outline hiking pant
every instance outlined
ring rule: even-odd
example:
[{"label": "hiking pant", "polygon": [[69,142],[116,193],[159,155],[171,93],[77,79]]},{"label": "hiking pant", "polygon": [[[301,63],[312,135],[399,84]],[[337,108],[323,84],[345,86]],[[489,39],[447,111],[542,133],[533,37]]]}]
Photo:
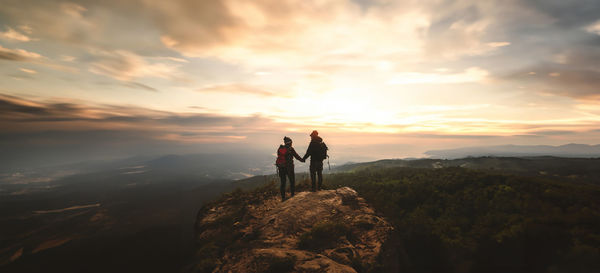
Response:
[{"label": "hiking pant", "polygon": [[[322,186],[323,179],[322,175],[323,167],[323,162],[321,161],[311,161],[310,163],[309,172],[310,170],[311,183],[312,191],[314,191],[321,190]],[[318,179],[318,187],[317,187],[316,183],[316,179]]]},{"label": "hiking pant", "polygon": [[280,188],[281,196],[283,201],[285,199],[286,179],[286,175],[289,179],[290,183],[290,187],[291,197],[293,197],[295,193],[295,177],[294,168],[293,166],[291,166],[281,168],[283,167],[278,168],[279,175],[281,183]]}]

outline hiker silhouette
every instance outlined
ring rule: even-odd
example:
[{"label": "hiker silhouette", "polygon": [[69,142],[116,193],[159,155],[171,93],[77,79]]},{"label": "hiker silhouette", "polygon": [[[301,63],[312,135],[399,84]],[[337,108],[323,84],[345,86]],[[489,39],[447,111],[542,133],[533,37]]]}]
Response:
[{"label": "hiker silhouette", "polygon": [[291,197],[293,197],[295,193],[295,177],[293,157],[302,162],[306,161],[300,157],[292,146],[292,139],[286,136],[285,135],[284,139],[284,144],[279,146],[277,153],[277,157],[275,165],[277,166],[277,170],[281,181],[280,189],[282,201],[286,200],[285,192],[286,184],[286,175],[290,182],[290,187]]},{"label": "hiker silhouette", "polygon": [[[327,158],[327,151],[328,149],[322,138],[318,136],[318,131],[314,130],[310,135],[311,141],[309,145],[305,154],[302,159],[305,160],[310,156],[310,166],[309,168],[311,180],[311,189],[313,192],[321,190],[323,181],[322,170],[323,172],[323,160]],[[318,183],[316,181],[318,178]]]}]

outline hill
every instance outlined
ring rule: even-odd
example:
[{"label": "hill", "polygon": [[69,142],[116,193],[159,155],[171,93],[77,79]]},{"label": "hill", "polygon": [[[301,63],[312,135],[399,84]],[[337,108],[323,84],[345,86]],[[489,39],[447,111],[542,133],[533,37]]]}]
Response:
[{"label": "hill", "polygon": [[376,214],[355,191],[347,187],[313,193],[304,191],[282,203],[273,193],[276,188],[271,184],[250,192],[237,191],[227,195],[220,201],[207,205],[199,212],[196,224],[196,240],[199,246],[195,261],[188,270],[192,272],[340,272],[348,273],[366,271],[375,272],[386,272],[397,270],[396,259],[387,259],[395,250],[386,246],[391,240],[392,226]]},{"label": "hill", "polygon": [[600,183],[600,158],[564,158],[547,156],[541,157],[487,157],[472,157],[457,159],[418,159],[412,160],[390,159],[371,162],[357,163],[343,165],[335,168],[333,172],[343,172],[363,170],[368,168],[373,169],[378,169],[396,167],[403,167],[433,169],[452,167],[457,167],[478,170],[500,174],[510,174],[540,177],[557,180],[566,181],[570,181],[576,183],[584,182],[591,183]]},{"label": "hill", "polygon": [[474,157],[485,156],[522,157],[527,156],[547,156],[566,157],[585,158],[600,157],[600,145],[576,144],[573,143],[559,146],[541,145],[507,145],[489,146],[469,147],[453,149],[433,150],[425,152],[426,155],[436,158],[444,158],[451,159],[462,158],[472,156]]},{"label": "hill", "polygon": [[[350,186],[382,217],[394,227],[394,237],[400,238],[389,246],[397,250],[394,254],[399,270],[391,272],[597,272],[600,265],[600,186],[567,176],[527,175],[501,171],[517,167],[520,159],[508,159],[515,164],[492,170],[470,169],[459,167],[429,166],[425,168],[399,167],[394,164],[406,164],[405,161],[382,161],[345,167],[347,171],[326,175],[325,186],[330,189]],[[257,197],[255,192],[241,191],[227,197],[239,204],[246,204]],[[225,244],[212,249],[218,253],[229,253],[231,260],[237,257]],[[210,245],[200,242],[198,246],[200,253]],[[408,164],[429,164],[433,161],[417,161]],[[277,191],[273,189],[262,193],[275,196]],[[307,188],[306,179],[300,179],[301,188]],[[307,212],[298,209],[299,216]],[[501,165],[502,160],[491,159]],[[264,183],[262,179],[253,182]],[[257,270],[252,272],[269,272]]]}]

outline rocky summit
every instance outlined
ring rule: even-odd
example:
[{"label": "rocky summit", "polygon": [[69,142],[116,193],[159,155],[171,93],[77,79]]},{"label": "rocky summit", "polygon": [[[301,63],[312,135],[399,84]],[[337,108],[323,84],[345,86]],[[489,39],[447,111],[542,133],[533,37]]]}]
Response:
[{"label": "rocky summit", "polygon": [[251,197],[232,194],[222,200],[206,206],[199,212],[196,227],[197,252],[195,262],[187,269],[192,272],[384,272],[398,271],[393,258],[395,250],[388,246],[387,242],[391,241],[393,228],[386,220],[376,214],[374,210],[352,188],[345,187],[334,190],[325,190],[317,192],[301,192],[283,202],[276,195],[269,195],[256,190]]}]

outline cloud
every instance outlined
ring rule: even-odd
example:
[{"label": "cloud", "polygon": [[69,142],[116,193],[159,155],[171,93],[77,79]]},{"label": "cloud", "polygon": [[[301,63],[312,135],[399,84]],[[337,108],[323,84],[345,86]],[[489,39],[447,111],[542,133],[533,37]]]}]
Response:
[{"label": "cloud", "polygon": [[96,106],[74,102],[38,102],[17,97],[2,95],[0,99],[0,124],[11,124],[5,132],[60,130],[128,130],[155,131],[161,134],[172,134],[182,132],[189,132],[188,136],[228,132],[227,135],[252,132],[273,122],[269,119],[259,116],[228,116],[204,113],[194,114],[183,114],[150,110],[150,109],[110,105]]},{"label": "cloud", "polygon": [[540,131],[533,131],[532,133],[536,135],[549,136],[569,135],[570,135],[578,133],[576,131],[560,130],[542,130]]},{"label": "cloud", "polygon": [[454,21],[448,22],[448,26],[443,27],[443,31],[435,31],[431,28],[428,36],[427,49],[428,55],[432,57],[442,57],[452,59],[459,57],[466,54],[471,55],[478,55],[486,53],[496,48],[493,44],[482,42],[486,31],[491,23],[488,18],[482,18],[481,20],[469,21],[461,19]]},{"label": "cloud", "polygon": [[61,55],[60,58],[61,61],[66,62],[72,62],[76,60],[77,59],[73,56],[65,55]]},{"label": "cloud", "polygon": [[77,18],[81,18],[83,17],[82,13],[88,10],[84,7],[78,4],[69,2],[65,2],[60,4],[60,7],[61,11],[71,17]]},{"label": "cloud", "polygon": [[12,26],[17,26],[22,33],[34,30],[36,40],[55,43],[59,47],[67,47],[70,51],[104,50],[108,51],[121,50],[131,51],[144,55],[162,54],[168,52],[160,42],[152,21],[147,19],[151,16],[146,13],[142,0],[120,1],[113,0],[101,1],[78,0],[70,1],[56,0],[34,1],[4,0],[0,13],[3,21]]},{"label": "cloud", "polygon": [[189,63],[189,61],[185,59],[181,58],[171,57],[157,56],[159,57],[153,57],[153,59],[167,60],[175,62],[184,63]]},{"label": "cloud", "polygon": [[[42,104],[19,98],[6,96],[2,96],[0,99],[0,122],[5,123],[18,123],[47,122],[44,124],[48,129],[53,127],[48,123],[55,122],[81,121],[94,119],[92,113],[79,105],[70,103],[52,103]],[[15,124],[11,128],[15,129],[20,128],[28,128],[22,124]]]},{"label": "cloud", "polygon": [[531,8],[544,15],[552,19],[553,26],[566,29],[577,28],[587,25],[594,21],[598,20],[598,12],[600,9],[600,4],[596,1],[585,0],[567,1],[553,1],[531,0],[526,1],[521,1],[521,5],[525,7]]},{"label": "cloud", "polygon": [[275,96],[284,97],[289,97],[289,95],[284,92],[276,90],[273,88],[268,88],[260,86],[256,86],[247,84],[230,83],[232,84],[224,84],[208,85],[201,87],[196,90],[199,92],[206,92],[229,93],[235,93],[255,95],[259,96],[272,97],[277,97]]},{"label": "cloud", "polygon": [[0,32],[0,39],[11,40],[23,42],[27,42],[31,40],[29,37],[9,27],[6,31],[2,32]]},{"label": "cloud", "polygon": [[[505,33],[503,27],[508,24],[516,29],[534,18],[520,1],[510,1],[499,6],[492,2],[446,1],[370,1],[358,3],[354,1],[301,1],[297,0],[273,1],[246,1],[230,0],[199,3],[186,1],[171,1],[162,5],[147,6],[161,32],[161,40],[164,45],[190,57],[216,58],[233,64],[261,68],[268,67],[303,68],[318,65],[322,67],[345,68],[352,66],[375,66],[384,61],[395,63],[400,66],[411,66],[417,63],[438,62],[444,60],[454,61],[464,57],[483,56],[501,52],[511,45],[510,33]],[[189,12],[191,10],[211,13],[205,16]]]},{"label": "cloud", "polygon": [[240,23],[231,15],[225,5],[224,1],[174,1],[164,2],[157,5],[154,1],[142,1],[164,34],[160,38],[165,45],[187,51],[192,50],[199,45],[208,45],[226,42],[229,38],[224,34],[226,27],[234,27]]},{"label": "cloud", "polygon": [[[304,66],[317,63],[347,64],[344,59],[353,55],[353,63],[377,63],[383,59],[409,64],[434,58],[447,58],[454,59],[503,51],[512,41],[513,35],[528,31],[529,26],[551,28],[556,25],[592,24],[599,5],[584,1],[566,3],[510,0],[498,6],[496,2],[451,0],[431,1],[362,1],[340,0],[318,1],[294,0],[270,1],[266,0],[252,1],[231,0],[213,1],[197,1],[177,0],[160,3],[148,0],[116,1],[112,0],[99,2],[83,0],[69,2],[49,0],[31,6],[15,0],[9,0],[2,13],[12,25],[26,25],[44,37],[56,41],[104,50],[125,50],[144,55],[158,54],[166,46],[189,56],[217,58],[235,64],[258,66]],[[139,47],[139,42],[145,45],[143,49]]]},{"label": "cloud", "polygon": [[387,83],[391,85],[406,84],[448,84],[472,82],[479,82],[483,81],[487,77],[489,73],[487,71],[477,67],[471,67],[466,70],[462,73],[453,74],[425,73],[407,72],[409,73],[399,73],[394,76],[394,78],[390,79]]},{"label": "cloud", "polygon": [[26,61],[30,61],[34,60],[39,59],[42,57],[40,54],[33,52],[28,51],[21,49],[11,49],[5,48],[0,45],[0,60],[19,61],[25,62]]},{"label": "cloud", "polygon": [[511,74],[505,77],[505,79],[519,82],[529,87],[529,89],[537,92],[564,96],[579,99],[597,100],[600,96],[600,71],[597,70],[572,68],[571,66],[565,66],[553,64],[540,64],[540,65]]},{"label": "cloud", "polygon": [[39,114],[44,113],[44,108],[36,105],[38,104],[33,104],[25,100],[16,97],[8,96],[2,96],[0,99],[0,113],[2,113],[1,117],[3,117],[3,119],[11,117],[11,114]]},{"label": "cloud", "polygon": [[37,74],[37,71],[33,70],[34,69],[19,68],[20,71],[30,74]]},{"label": "cloud", "polygon": [[174,78],[177,71],[178,65],[169,64],[157,62],[150,63],[144,58],[132,52],[121,50],[115,51],[99,51],[94,53],[96,60],[90,63],[90,72],[111,77],[123,81],[130,81],[137,78],[147,77],[168,78]]},{"label": "cloud", "polygon": [[29,79],[33,79],[35,78],[28,74],[17,73],[13,73],[11,74],[7,74],[7,76],[14,78],[12,79],[23,80]]},{"label": "cloud", "polygon": [[584,29],[588,32],[595,34],[600,35],[600,19],[592,24],[589,25]]},{"label": "cloud", "polygon": [[[22,62],[26,62],[33,63],[37,65],[41,65],[55,69],[55,70],[72,73],[76,73],[78,71],[76,67],[70,66],[65,66],[58,64],[54,63],[52,59],[44,56],[38,53],[29,51],[22,49],[12,49],[6,48],[0,45],[0,61],[4,60],[9,61]],[[11,77],[23,79],[24,78],[32,78],[29,76],[14,74],[10,74]],[[21,71],[30,74],[34,74],[35,70],[31,69],[17,68]]]},{"label": "cloud", "polygon": [[579,99],[594,100],[600,98],[600,47],[592,44],[580,43],[575,43],[567,46],[553,50],[546,60],[535,62],[527,66],[520,67],[504,75],[494,76],[500,79],[517,82],[530,90],[542,93],[564,96]]},{"label": "cloud", "polygon": [[[371,57],[393,55],[408,57],[420,51],[419,29],[427,26],[427,18],[415,10],[403,12],[397,10],[393,12],[382,9],[371,9],[365,13],[355,3],[347,1],[291,1],[207,1],[203,2],[173,1],[154,7],[153,13],[163,34],[161,38],[165,45],[189,56],[202,57],[215,57],[229,62],[257,66],[276,66],[281,65],[301,67],[311,62],[331,60],[333,63],[342,61],[348,55],[360,56],[367,54]],[[196,11],[207,14],[206,16],[198,15]]]},{"label": "cloud", "polygon": [[148,91],[156,92],[158,91],[157,89],[147,85],[137,82],[126,82],[122,84],[128,87],[145,90]]},{"label": "cloud", "polygon": [[502,47],[507,46],[511,44],[510,42],[490,42],[485,45],[487,45],[495,48],[498,47]]},{"label": "cloud", "polygon": [[[349,57],[352,63],[360,64],[391,60],[403,63],[425,61],[431,57],[454,59],[463,56],[480,55],[495,51],[511,43],[492,36],[490,30],[496,30],[503,20],[502,12],[510,9],[489,3],[466,4],[462,1],[382,2],[374,1],[365,6],[354,1],[300,1],[296,0],[276,1],[242,1],[230,0],[199,3],[184,1],[174,1],[149,8],[162,32],[161,39],[164,45],[189,56],[202,57],[215,57],[229,62],[254,66],[275,66],[280,65],[301,67],[313,63],[347,64]],[[211,14],[204,16],[188,12],[191,10]],[[517,5],[511,2],[510,7]]]},{"label": "cloud", "polygon": [[510,5],[514,6],[513,2],[500,6],[482,3],[469,5],[461,1],[405,1],[396,3],[384,1],[369,1],[362,3],[348,0],[314,1],[294,0],[272,1],[263,0],[257,1],[226,0],[220,1],[197,1],[177,0],[160,3],[148,0],[118,1],[78,1],[68,2],[49,0],[33,6],[10,0],[3,13],[13,25],[26,25],[44,38],[66,43],[104,50],[142,51],[137,45],[141,42],[145,43],[144,51],[154,54],[160,50],[158,46],[167,46],[188,56],[203,57],[214,57],[237,64],[258,65],[303,65],[330,60],[335,64],[348,56],[358,56],[357,62],[366,62],[372,59],[393,59],[407,61],[423,60],[425,53],[437,52],[444,56],[456,57],[464,55],[483,54],[505,44],[504,40],[488,39],[489,29],[499,22],[498,15]]},{"label": "cloud", "polygon": [[85,19],[81,14],[83,11],[81,5],[77,4],[51,0],[47,1],[38,2],[34,4],[8,0],[8,2],[3,7],[2,15],[15,25],[26,25],[28,29],[34,29],[40,38],[51,38],[56,41],[76,43],[83,41],[93,36],[95,24]]},{"label": "cloud", "polygon": [[33,28],[29,27],[31,26],[25,25],[20,25],[18,28],[27,34],[32,34],[33,32]]},{"label": "cloud", "polygon": [[[259,149],[269,142],[266,138],[271,138],[273,142],[278,143],[282,134],[281,129],[289,126],[258,115],[250,116],[231,116],[203,113],[189,114],[168,112],[128,106],[108,105],[93,105],[79,102],[35,101],[12,96],[1,95],[0,100],[0,125],[3,129],[0,133],[0,148],[3,152],[0,161],[2,168],[9,168],[13,166],[32,166],[46,164],[50,161],[56,163],[105,158],[126,157],[142,154],[163,154],[220,151],[229,149],[233,151]],[[269,148],[277,144],[270,143]]]},{"label": "cloud", "polygon": [[470,135],[464,134],[466,135],[452,134],[413,134],[415,135],[410,135],[419,138],[440,139],[484,139],[499,138],[503,137],[500,135],[488,135],[474,134]]},{"label": "cloud", "polygon": [[[499,5],[488,1],[366,1],[335,0],[325,1],[286,0],[280,1],[243,1],[239,0],[205,1],[174,0],[162,3],[146,0],[96,2],[83,0],[69,3],[52,0],[26,7],[19,1],[10,1],[3,13],[12,25],[25,25],[36,30],[36,35],[46,39],[90,49],[111,52],[123,51],[143,56],[149,65],[166,54],[165,46],[189,57],[215,58],[237,66],[260,68],[301,69],[311,67],[329,67],[331,71],[353,67],[380,67],[384,61],[399,67],[409,67],[445,61],[458,61],[465,58],[517,52],[521,47],[530,49],[532,41],[542,41],[549,47],[556,42],[545,43],[553,37],[553,22],[570,20],[558,11],[564,10],[572,16],[583,15],[580,24],[589,23],[595,6],[582,2],[567,4],[512,0]],[[91,70],[97,73],[127,80],[137,77],[128,73],[120,74],[121,69],[113,64],[95,63]],[[518,39],[533,30],[547,31],[542,39]],[[480,67],[487,70],[494,66],[494,61],[465,64],[460,67]],[[165,57],[170,61],[185,63],[185,58]],[[160,71],[165,67],[154,67]]]}]

